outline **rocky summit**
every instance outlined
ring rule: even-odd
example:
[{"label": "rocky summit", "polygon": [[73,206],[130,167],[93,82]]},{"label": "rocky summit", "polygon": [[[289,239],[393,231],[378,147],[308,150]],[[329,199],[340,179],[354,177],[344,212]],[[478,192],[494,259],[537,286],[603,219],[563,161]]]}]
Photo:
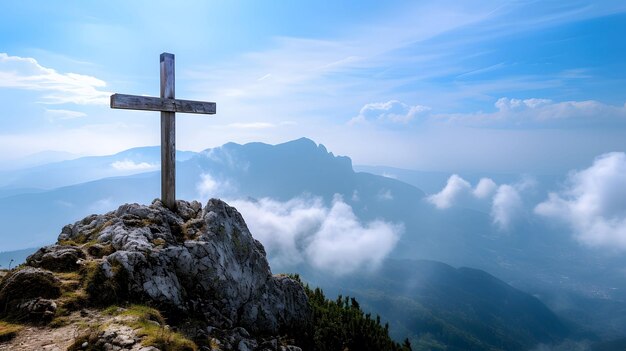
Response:
[{"label": "rocky summit", "polygon": [[[61,328],[80,319],[91,326],[64,344],[58,349],[123,350],[193,349],[220,350],[297,350],[288,337],[302,334],[311,322],[311,310],[305,290],[300,282],[284,275],[272,275],[263,245],[254,239],[239,211],[220,200],[212,199],[204,207],[198,202],[177,201],[177,211],[171,211],[157,199],[150,205],[126,204],[109,213],[89,216],[63,228],[56,244],[42,248],[28,258],[25,264],[5,276],[0,284],[0,317],[12,321],[53,325]],[[55,349],[49,345],[38,344],[31,349]],[[181,348],[167,347],[168,343],[174,343],[179,338]],[[21,340],[21,349],[29,349],[28,340]],[[158,328],[153,334],[150,328]]]}]

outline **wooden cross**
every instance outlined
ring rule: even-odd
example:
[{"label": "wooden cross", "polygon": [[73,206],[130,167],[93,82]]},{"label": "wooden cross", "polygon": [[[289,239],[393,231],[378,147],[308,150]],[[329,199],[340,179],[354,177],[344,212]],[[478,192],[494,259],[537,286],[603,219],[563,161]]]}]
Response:
[{"label": "wooden cross", "polygon": [[175,62],[174,55],[169,53],[161,53],[160,58],[160,98],[120,94],[112,94],[110,100],[110,107],[116,109],[125,109],[155,111],[161,111],[161,191],[163,204],[172,210],[176,210],[175,183],[175,112],[206,114],[216,114],[216,103],[175,99]]}]

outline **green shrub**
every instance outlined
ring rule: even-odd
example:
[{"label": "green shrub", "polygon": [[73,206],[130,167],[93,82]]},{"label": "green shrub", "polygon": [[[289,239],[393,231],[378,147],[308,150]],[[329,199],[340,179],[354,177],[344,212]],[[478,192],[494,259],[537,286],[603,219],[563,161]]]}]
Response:
[{"label": "green shrub", "polygon": [[[388,324],[382,325],[379,317],[372,318],[370,314],[362,311],[357,300],[353,298],[340,296],[334,301],[327,299],[322,290],[318,288],[312,289],[307,285],[304,286],[312,311],[312,323],[305,335],[301,336],[298,344],[305,350],[326,351],[346,350],[363,351],[411,351],[411,346],[408,339],[401,345],[390,338]],[[292,278],[302,283],[298,275],[291,275]]]}]

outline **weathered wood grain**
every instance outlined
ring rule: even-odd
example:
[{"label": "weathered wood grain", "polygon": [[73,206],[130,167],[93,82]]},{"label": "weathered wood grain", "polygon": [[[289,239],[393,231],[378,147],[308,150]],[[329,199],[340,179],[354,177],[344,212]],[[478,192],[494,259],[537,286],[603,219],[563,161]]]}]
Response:
[{"label": "weathered wood grain", "polygon": [[212,102],[208,102],[185,100],[166,98],[150,97],[122,94],[112,94],[110,101],[110,107],[116,109],[125,109],[168,112],[194,113],[197,114],[216,114],[216,103]]},{"label": "weathered wood grain", "polygon": [[[175,184],[175,112],[169,112],[161,110],[161,161],[162,165],[161,170],[161,176],[162,180],[161,184],[162,200],[165,206],[172,210],[176,210]],[[170,101],[175,101],[175,76],[174,55],[163,53],[160,57],[160,94],[162,99],[167,99]]]}]

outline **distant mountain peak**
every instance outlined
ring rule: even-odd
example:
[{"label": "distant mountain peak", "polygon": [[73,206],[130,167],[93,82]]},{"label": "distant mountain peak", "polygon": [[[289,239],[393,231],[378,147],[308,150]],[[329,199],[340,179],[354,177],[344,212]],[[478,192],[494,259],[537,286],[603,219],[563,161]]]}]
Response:
[{"label": "distant mountain peak", "polygon": [[306,137],[300,137],[302,138],[294,139],[294,140],[283,143],[281,144],[294,144],[309,145],[315,147],[319,146],[318,145],[315,141]]},{"label": "distant mountain peak", "polygon": [[[297,139],[275,144],[271,144],[262,142],[249,142],[244,144],[240,144],[235,142],[228,142],[220,146],[203,150],[205,152],[216,149],[229,149],[233,148],[237,149],[243,147],[288,147],[286,146],[292,147],[296,146],[301,147],[308,147],[317,148],[318,144],[314,141],[306,137],[302,137]],[[322,147],[324,146],[320,144]]]},{"label": "distant mountain peak", "polygon": [[291,141],[275,144],[271,144],[260,142],[252,142],[244,144],[240,144],[233,142],[229,142],[217,147],[203,150],[200,154],[211,158],[222,157],[228,157],[232,156],[231,152],[242,152],[246,153],[265,152],[272,150],[287,154],[304,158],[314,155],[336,161],[344,167],[348,167],[352,172],[352,160],[346,156],[336,156],[331,152],[322,144],[318,144],[313,140],[306,137],[302,137]]}]

